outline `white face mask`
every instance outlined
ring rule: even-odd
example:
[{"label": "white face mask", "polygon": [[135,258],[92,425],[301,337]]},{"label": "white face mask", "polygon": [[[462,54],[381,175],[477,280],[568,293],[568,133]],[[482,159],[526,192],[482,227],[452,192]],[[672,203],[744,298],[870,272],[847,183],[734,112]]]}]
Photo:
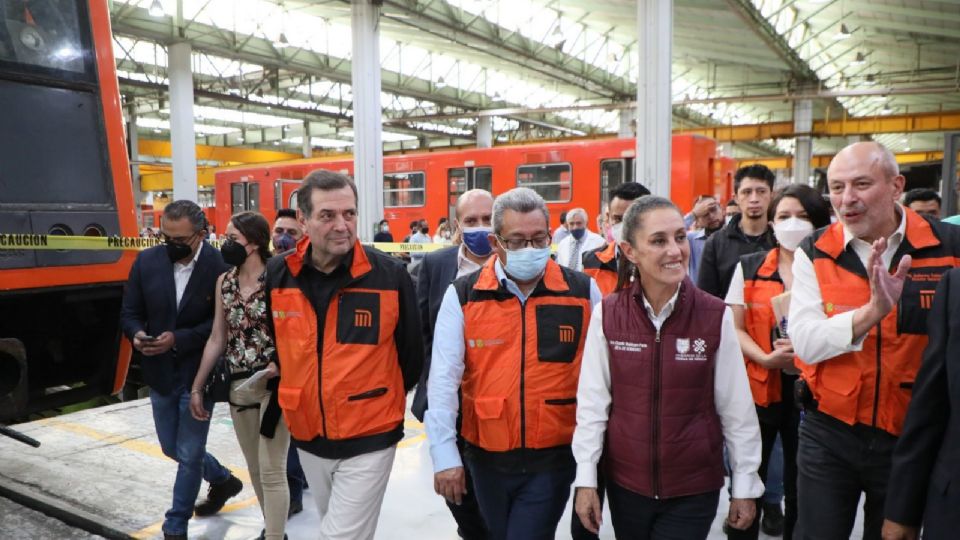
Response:
[{"label": "white face mask", "polygon": [[812,223],[806,220],[795,217],[791,217],[774,225],[774,234],[780,246],[784,249],[790,251],[795,251],[802,240],[812,233],[814,229]]},{"label": "white face mask", "polygon": [[612,227],[611,232],[612,238],[615,243],[621,243],[622,239],[623,222],[621,221]]}]

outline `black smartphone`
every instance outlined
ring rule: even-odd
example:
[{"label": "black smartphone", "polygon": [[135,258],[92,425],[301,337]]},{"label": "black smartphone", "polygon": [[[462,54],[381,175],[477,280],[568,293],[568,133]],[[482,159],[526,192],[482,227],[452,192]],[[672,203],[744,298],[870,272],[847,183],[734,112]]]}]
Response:
[{"label": "black smartphone", "polygon": [[157,340],[158,338],[154,336],[145,335],[140,337],[140,341],[145,342],[152,342]]}]

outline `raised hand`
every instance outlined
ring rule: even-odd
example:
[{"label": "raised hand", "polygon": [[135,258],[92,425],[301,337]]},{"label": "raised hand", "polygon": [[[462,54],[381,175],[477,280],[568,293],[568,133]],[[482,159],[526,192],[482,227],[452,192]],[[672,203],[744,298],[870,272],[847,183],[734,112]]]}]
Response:
[{"label": "raised hand", "polygon": [[887,238],[880,238],[873,243],[867,269],[869,278],[871,293],[870,304],[876,315],[881,318],[891,311],[893,307],[900,299],[907,274],[912,264],[912,258],[906,254],[901,260],[896,270],[893,274],[887,271],[882,261],[882,256],[887,246]]}]

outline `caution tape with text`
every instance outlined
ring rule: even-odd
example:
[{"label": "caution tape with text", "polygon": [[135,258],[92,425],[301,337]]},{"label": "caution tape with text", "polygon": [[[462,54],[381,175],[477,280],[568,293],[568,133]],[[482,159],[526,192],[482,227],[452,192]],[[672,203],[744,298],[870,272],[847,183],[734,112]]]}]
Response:
[{"label": "caution tape with text", "polygon": [[[128,250],[138,251],[162,244],[161,240],[155,238],[123,237],[116,236],[104,237],[69,236],[34,234],[0,234],[0,250],[88,250],[105,251]],[[426,253],[441,249],[449,245],[430,243],[426,244],[412,243],[376,243],[368,244],[386,253]],[[220,241],[213,241],[213,245],[219,247]]]}]

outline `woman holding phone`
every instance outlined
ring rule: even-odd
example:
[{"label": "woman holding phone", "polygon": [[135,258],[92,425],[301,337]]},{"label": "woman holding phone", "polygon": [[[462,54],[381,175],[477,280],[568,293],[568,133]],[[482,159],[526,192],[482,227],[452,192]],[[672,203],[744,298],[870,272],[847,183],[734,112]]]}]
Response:
[{"label": "woman holding phone", "polygon": [[230,410],[237,438],[245,459],[264,518],[265,528],[261,538],[279,540],[285,537],[284,531],[288,513],[289,497],[286,473],[286,459],[290,438],[285,423],[279,420],[279,414],[270,416],[269,411],[280,410],[270,406],[273,392],[268,386],[275,386],[275,379],[280,373],[274,361],[275,347],[267,327],[269,314],[266,309],[264,289],[266,261],[269,257],[270,227],[265,218],[257,212],[241,212],[231,218],[225,232],[226,239],[221,248],[224,261],[235,267],[220,276],[217,283],[219,299],[216,303],[215,318],[191,392],[191,413],[199,420],[208,420],[210,415],[203,407],[204,386],[210,372],[222,355],[229,364],[231,373]]}]

